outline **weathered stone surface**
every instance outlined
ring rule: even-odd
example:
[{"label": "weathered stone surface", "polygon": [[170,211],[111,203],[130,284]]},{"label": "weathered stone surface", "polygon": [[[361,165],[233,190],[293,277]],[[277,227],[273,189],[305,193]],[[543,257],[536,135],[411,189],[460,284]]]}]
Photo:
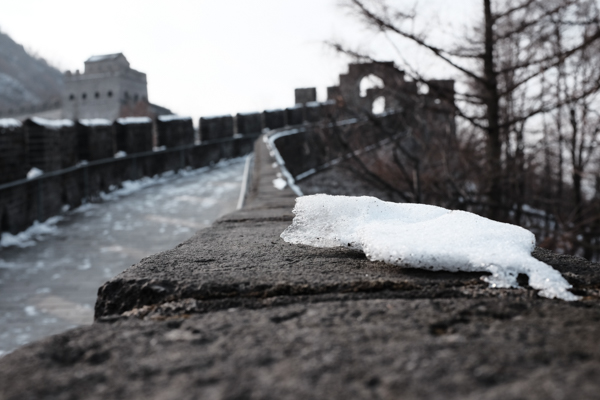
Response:
[{"label": "weathered stone surface", "polygon": [[146,258],[99,289],[95,324],[27,346],[0,360],[0,399],[49,398],[53,399],[100,398],[130,399],[259,398],[286,399],[398,398],[459,399],[593,399],[600,389],[600,348],[596,342],[600,331],[600,267],[585,260],[537,249],[534,255],[561,271],[584,299],[573,303],[539,298],[522,279],[523,289],[491,289],[479,279],[481,274],[434,272],[398,267],[368,261],[362,254],[344,249],[321,249],[285,244],[278,236],[291,221],[294,196],[290,190],[279,191],[272,186],[276,171],[261,141],[257,148],[253,188],[246,209],[230,214],[175,249]]},{"label": "weathered stone surface", "polygon": [[600,350],[596,343],[600,330],[600,309],[581,304],[535,299],[489,299],[447,299],[330,301],[316,304],[297,304],[258,310],[238,308],[199,314],[184,315],[165,321],[118,320],[72,331],[27,347],[4,358],[0,369],[3,382],[0,397],[7,399],[43,398],[136,399],[254,399],[430,398],[435,399],[595,399],[600,388],[597,377],[600,372]]}]

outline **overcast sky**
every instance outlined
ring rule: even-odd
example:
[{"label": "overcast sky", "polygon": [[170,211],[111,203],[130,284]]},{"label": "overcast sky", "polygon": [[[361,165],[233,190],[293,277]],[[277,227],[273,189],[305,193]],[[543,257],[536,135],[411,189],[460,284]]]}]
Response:
[{"label": "overcast sky", "polygon": [[[182,115],[200,116],[252,111],[291,106],[294,102],[294,87],[317,87],[319,99],[325,100],[327,86],[335,85],[339,74],[344,72],[348,61],[325,46],[324,41],[341,41],[370,52],[381,59],[395,59],[396,55],[382,35],[365,29],[333,0],[104,0],[100,2],[81,0],[0,0],[0,29],[29,50],[35,52],[62,70],[83,69],[83,62],[91,55],[124,52],[132,67],[147,74],[150,101],[169,108]],[[470,0],[429,0],[422,6],[431,15],[424,20],[438,28],[441,21],[461,21],[468,17]],[[408,48],[406,56],[419,57]]]}]

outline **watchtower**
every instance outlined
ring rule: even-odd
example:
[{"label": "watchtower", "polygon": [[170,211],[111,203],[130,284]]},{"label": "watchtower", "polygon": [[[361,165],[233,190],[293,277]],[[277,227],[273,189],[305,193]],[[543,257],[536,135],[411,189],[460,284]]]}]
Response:
[{"label": "watchtower", "polygon": [[120,117],[135,116],[147,116],[150,111],[150,105],[148,99],[146,74],[131,68],[129,63],[122,53],[93,56],[86,60],[83,75],[78,70],[74,73],[67,71],[65,75],[65,91],[63,95],[63,117],[70,119],[81,119],[102,118],[113,120]]}]

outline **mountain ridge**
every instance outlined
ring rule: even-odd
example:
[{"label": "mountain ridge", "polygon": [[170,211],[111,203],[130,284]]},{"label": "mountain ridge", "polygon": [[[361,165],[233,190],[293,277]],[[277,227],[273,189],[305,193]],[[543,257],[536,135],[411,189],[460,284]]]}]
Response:
[{"label": "mountain ridge", "polygon": [[44,58],[34,56],[27,52],[23,46],[15,41],[7,34],[0,30],[0,115],[7,115],[16,114],[24,110],[34,108],[49,108],[54,105],[59,106],[64,83],[62,72],[48,63]]}]

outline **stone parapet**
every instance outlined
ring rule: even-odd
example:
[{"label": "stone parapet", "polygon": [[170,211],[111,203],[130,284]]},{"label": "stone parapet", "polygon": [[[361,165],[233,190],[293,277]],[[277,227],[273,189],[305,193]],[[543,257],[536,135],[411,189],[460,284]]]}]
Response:
[{"label": "stone parapet", "polygon": [[179,398],[352,399],[441,398],[447,399],[594,398],[600,389],[596,376],[600,369],[600,353],[595,342],[600,335],[599,266],[576,257],[560,256],[539,248],[533,254],[565,275],[584,300],[571,303],[540,298],[526,284],[524,289],[491,289],[473,273],[432,272],[368,261],[363,254],[342,248],[324,249],[286,244],[278,236],[291,223],[295,194],[288,188],[279,191],[272,183],[280,171],[262,139],[255,143],[254,173],[244,208],[223,218],[174,249],[146,258],[104,284],[98,292],[95,323],[24,347],[0,359],[1,398],[90,398],[151,399]]}]

